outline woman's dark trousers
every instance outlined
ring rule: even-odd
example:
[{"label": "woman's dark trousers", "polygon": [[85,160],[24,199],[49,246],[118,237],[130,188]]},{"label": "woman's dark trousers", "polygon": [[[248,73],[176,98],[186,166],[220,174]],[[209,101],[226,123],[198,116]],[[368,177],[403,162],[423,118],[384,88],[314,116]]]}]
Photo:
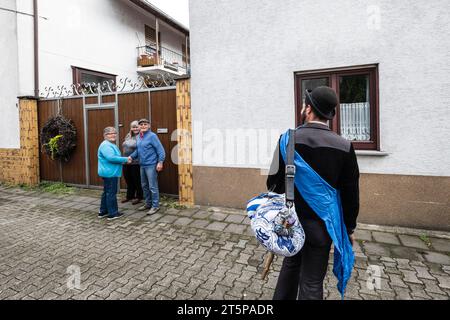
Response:
[{"label": "woman's dark trousers", "polygon": [[118,212],[117,196],[118,188],[118,184],[119,178],[115,177],[113,178],[103,178],[104,184],[104,188],[103,193],[101,199],[101,205],[99,214],[103,216],[107,214],[111,217],[117,216]]},{"label": "woman's dark trousers", "polygon": [[127,186],[127,200],[138,199],[143,200],[143,192],[141,183],[140,166],[138,165],[123,165],[123,172],[124,176]]}]

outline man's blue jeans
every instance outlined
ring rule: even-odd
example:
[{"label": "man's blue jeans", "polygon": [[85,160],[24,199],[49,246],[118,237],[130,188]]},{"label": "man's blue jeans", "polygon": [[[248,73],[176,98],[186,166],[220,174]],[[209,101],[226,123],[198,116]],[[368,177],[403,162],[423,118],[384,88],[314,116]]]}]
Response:
[{"label": "man's blue jeans", "polygon": [[117,216],[118,212],[117,196],[118,188],[118,178],[103,178],[104,184],[104,188],[101,200],[100,214],[103,215],[107,214],[111,217]]},{"label": "man's blue jeans", "polygon": [[159,208],[159,199],[160,201],[158,182],[158,173],[156,170],[156,165],[153,166],[141,167],[141,182],[145,200],[148,207]]}]

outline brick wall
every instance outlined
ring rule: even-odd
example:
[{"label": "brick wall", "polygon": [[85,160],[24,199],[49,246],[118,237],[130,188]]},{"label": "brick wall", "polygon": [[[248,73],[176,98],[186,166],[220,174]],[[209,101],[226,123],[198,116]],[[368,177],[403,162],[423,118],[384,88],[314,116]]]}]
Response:
[{"label": "brick wall", "polygon": [[37,109],[37,100],[25,98],[19,100],[20,124],[20,149],[0,149],[0,182],[10,183],[15,185],[22,184],[33,186],[39,184],[39,135]]}]

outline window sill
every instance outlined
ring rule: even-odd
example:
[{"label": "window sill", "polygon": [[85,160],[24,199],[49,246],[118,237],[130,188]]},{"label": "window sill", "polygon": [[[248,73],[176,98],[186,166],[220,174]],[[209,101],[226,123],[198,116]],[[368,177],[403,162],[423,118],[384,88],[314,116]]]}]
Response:
[{"label": "window sill", "polygon": [[355,152],[357,156],[371,156],[380,157],[384,157],[389,155],[389,153],[383,151],[365,150],[356,150]]}]

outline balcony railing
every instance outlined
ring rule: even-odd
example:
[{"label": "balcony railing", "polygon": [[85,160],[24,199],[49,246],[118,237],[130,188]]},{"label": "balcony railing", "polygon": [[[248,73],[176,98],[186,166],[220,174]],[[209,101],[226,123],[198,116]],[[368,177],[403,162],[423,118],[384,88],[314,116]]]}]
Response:
[{"label": "balcony railing", "polygon": [[138,47],[138,66],[142,67],[161,66],[167,69],[186,74],[188,73],[189,67],[186,56],[182,54],[169,49],[164,47],[159,47],[159,55],[156,54],[156,46],[147,45],[142,47]]}]

